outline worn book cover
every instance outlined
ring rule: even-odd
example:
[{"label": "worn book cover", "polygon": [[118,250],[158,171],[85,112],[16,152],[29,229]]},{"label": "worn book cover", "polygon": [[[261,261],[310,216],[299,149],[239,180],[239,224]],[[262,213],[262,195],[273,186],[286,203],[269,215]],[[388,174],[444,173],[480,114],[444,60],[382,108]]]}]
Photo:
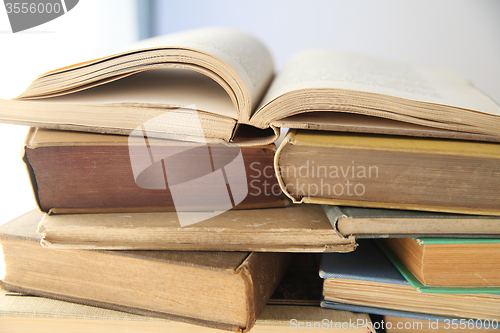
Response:
[{"label": "worn book cover", "polygon": [[[50,333],[55,331],[78,332],[114,333],[131,332],[152,332],[216,333],[220,330],[162,318],[133,314],[81,304],[68,302],[31,295],[5,291],[0,289],[0,319],[2,330],[7,332],[30,333],[34,331],[41,333]],[[302,327],[309,327],[308,331],[318,331],[327,329],[336,332],[356,332],[360,333],[373,332],[370,318],[367,314],[344,311],[325,309],[318,306],[292,305],[273,305],[269,304],[264,307],[251,331],[253,333],[293,332]]]},{"label": "worn book cover", "polygon": [[424,138],[412,138],[400,136],[343,133],[322,131],[291,130],[276,152],[275,159],[275,170],[278,181],[284,193],[295,203],[310,203],[379,208],[428,211],[500,216],[500,178],[496,176],[500,169],[500,144],[494,143]]},{"label": "worn book cover", "polygon": [[500,240],[496,238],[400,238],[394,238],[378,242],[379,246],[408,281],[419,290],[430,292],[477,292],[481,291],[493,293],[500,293],[500,279],[498,275],[498,264],[500,260]]},{"label": "worn book cover", "polygon": [[101,249],[125,249],[150,250],[154,249],[173,250],[249,251],[284,252],[349,252],[356,248],[355,237],[341,237],[330,224],[322,209],[317,205],[293,205],[285,208],[253,209],[249,210],[231,210],[203,221],[182,227],[175,212],[136,213],[118,214],[78,214],[44,215],[38,226],[38,231],[42,237],[41,242],[43,246],[54,248]]},{"label": "worn book cover", "polygon": [[473,215],[405,210],[360,207],[328,205],[321,205],[333,227],[344,237],[351,236],[358,238],[393,238],[410,237],[471,238],[500,238],[500,216]]},{"label": "worn book cover", "polygon": [[381,308],[464,318],[500,320],[500,295],[488,293],[425,293],[414,288],[405,278],[377,246],[373,240],[359,240],[359,246],[356,251],[346,254],[323,254],[320,272],[320,276],[324,277],[323,296],[326,301]]},{"label": "worn book cover", "polygon": [[247,331],[253,326],[257,317],[277,286],[290,260],[290,255],[282,253],[235,252],[155,251],[98,251],[47,249],[40,246],[40,236],[35,233],[39,216],[38,212],[30,212],[1,226],[0,238],[5,264],[5,275],[1,281],[2,287],[7,290],[144,315],[159,317],[238,332]]},{"label": "worn book cover", "polygon": [[273,172],[274,145],[247,147],[229,147],[219,144],[204,145],[168,140],[40,129],[31,127],[27,135],[23,149],[23,159],[27,167],[37,204],[42,211],[55,214],[80,213],[173,211],[178,210],[216,210],[225,205],[225,201],[195,200],[187,205],[179,201],[183,195],[193,198],[196,194],[209,192],[212,197],[224,198],[228,191],[225,185],[220,188],[213,178],[203,177],[222,170],[231,175],[230,165],[234,165],[243,172],[234,176],[227,182],[232,186],[234,209],[282,207],[288,204],[281,191]]},{"label": "worn book cover", "polygon": [[[486,321],[455,317],[443,316],[431,314],[415,312],[411,312],[391,309],[373,307],[350,304],[336,302],[323,300],[321,303],[321,307],[329,309],[364,313],[381,316],[385,319],[386,317],[390,316],[393,322],[402,322],[403,324],[398,332],[404,328],[404,322],[411,320],[421,320],[427,322],[421,326],[413,326],[413,332],[416,331],[421,332],[420,327],[428,329],[430,324],[433,332],[438,332],[437,328],[441,326],[439,323],[449,323],[448,330],[450,329],[452,323],[458,323],[462,322],[471,323],[471,327],[477,327],[477,329],[484,331],[485,329],[498,328],[494,321],[485,320]],[[392,328],[398,328],[395,324]],[[438,323],[436,324],[431,324],[429,323]]]}]

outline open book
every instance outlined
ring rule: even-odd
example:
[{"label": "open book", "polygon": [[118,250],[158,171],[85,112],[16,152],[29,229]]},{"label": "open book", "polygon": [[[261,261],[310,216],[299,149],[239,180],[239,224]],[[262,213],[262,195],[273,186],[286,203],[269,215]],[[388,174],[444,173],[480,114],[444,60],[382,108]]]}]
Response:
[{"label": "open book", "polygon": [[263,144],[272,142],[278,137],[279,127],[300,128],[454,138],[493,141],[500,141],[500,107],[464,80],[445,70],[414,66],[388,60],[329,50],[313,50],[297,54],[276,76],[271,55],[264,45],[253,37],[237,30],[221,28],[207,28],[144,40],[134,45],[127,51],[48,72],[40,76],[15,100],[0,100],[0,122],[51,128],[127,135],[138,129],[146,130],[149,136],[181,140],[208,142],[234,142],[242,144]]}]

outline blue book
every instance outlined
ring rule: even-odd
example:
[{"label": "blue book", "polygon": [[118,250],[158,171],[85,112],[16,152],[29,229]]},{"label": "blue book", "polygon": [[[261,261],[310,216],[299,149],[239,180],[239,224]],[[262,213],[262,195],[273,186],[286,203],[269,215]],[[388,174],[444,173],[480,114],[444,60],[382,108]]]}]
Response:
[{"label": "blue book", "polygon": [[327,301],[323,299],[321,302],[321,307],[331,309],[370,314],[384,316],[392,316],[396,317],[430,321],[434,322],[436,321],[452,325],[454,323],[466,322],[468,326],[472,326],[496,329],[500,328],[498,321],[461,318],[421,313],[412,312],[397,310],[363,306]]},{"label": "blue book", "polygon": [[492,294],[449,294],[423,293],[413,287],[390,261],[373,240],[359,240],[359,247],[351,253],[329,253],[323,255],[320,267],[320,276],[325,279],[323,290],[324,300],[372,308],[422,313],[443,316],[464,318],[500,320],[500,295]]},{"label": "blue book", "polygon": [[359,245],[355,251],[347,253],[331,253],[331,255],[323,255],[321,262],[319,274],[323,279],[332,278],[337,278],[377,282],[391,284],[410,285],[379,248],[373,240],[359,240]]}]

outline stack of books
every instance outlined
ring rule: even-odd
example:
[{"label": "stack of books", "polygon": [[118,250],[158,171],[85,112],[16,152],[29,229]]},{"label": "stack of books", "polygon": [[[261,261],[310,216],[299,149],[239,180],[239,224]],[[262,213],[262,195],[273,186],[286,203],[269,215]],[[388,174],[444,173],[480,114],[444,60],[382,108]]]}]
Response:
[{"label": "stack of books", "polygon": [[[497,329],[500,318],[500,290],[498,282],[498,265],[499,255],[498,240],[460,240],[448,238],[418,240],[393,238],[381,240],[361,240],[359,249],[346,255],[330,254],[324,256],[319,274],[324,278],[322,307],[369,313],[384,316],[386,331],[444,331],[457,328],[474,330]],[[424,257],[404,246],[396,247],[397,255],[385,244],[410,243],[431,242],[430,248],[424,250]],[[406,267],[398,256],[413,263]],[[413,272],[408,267],[415,269],[418,262],[424,265]],[[425,280],[421,279],[425,271]],[[488,254],[487,258],[480,255]]]},{"label": "stack of books", "polygon": [[[444,274],[424,265],[415,269],[415,253],[425,253],[401,237],[500,237],[500,107],[467,83],[450,72],[326,49],[309,51],[294,56],[276,76],[268,48],[253,37],[232,29],[209,28],[149,39],[133,46],[129,51],[55,70],[39,76],[16,100],[0,100],[1,122],[31,126],[22,152],[39,209],[1,226],[0,235],[6,270],[0,285],[9,292],[3,294],[0,311],[10,325],[29,331],[35,325],[65,325],[70,331],[84,324],[95,328],[107,325],[120,332],[125,327],[196,332],[211,329],[260,332],[305,329],[374,332],[376,328],[367,313],[386,315],[409,313],[494,321],[500,318],[498,299],[490,289],[479,296],[434,294],[443,304],[432,307],[427,295],[417,300],[424,288],[415,289],[375,245],[358,238],[392,238],[383,248],[425,281]],[[320,273],[325,280],[322,306],[343,305],[340,310],[325,309],[298,299],[276,301],[274,294],[296,252],[325,252]],[[500,288],[494,270],[480,270],[474,265],[452,265],[493,284],[486,288]],[[274,144],[282,128],[292,128],[277,149]],[[445,311],[449,303],[464,302],[458,311]],[[394,309],[392,313],[373,312],[372,308]],[[415,252],[405,257],[402,244]],[[498,253],[488,265],[499,264]]]}]

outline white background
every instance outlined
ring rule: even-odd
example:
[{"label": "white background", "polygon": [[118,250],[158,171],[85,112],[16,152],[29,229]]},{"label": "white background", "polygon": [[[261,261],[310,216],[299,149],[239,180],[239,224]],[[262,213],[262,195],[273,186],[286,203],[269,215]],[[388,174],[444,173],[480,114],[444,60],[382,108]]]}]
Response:
[{"label": "white background", "polygon": [[458,73],[500,104],[500,0],[421,0],[417,1],[377,0],[312,0],[306,1],[298,0],[282,1],[264,0],[242,1],[221,0],[203,1],[190,0],[178,1],[159,0],[155,11],[156,17],[155,33],[160,34],[206,26],[227,26],[239,28],[252,33],[264,42],[272,52],[279,70],[288,57],[302,50],[313,48],[329,48],[347,50],[410,62],[446,67]]},{"label": "white background", "polygon": [[[322,47],[355,51],[405,61],[448,67],[467,79],[495,100],[500,103],[500,1],[473,0],[379,1],[356,0],[350,1],[274,1],[270,0],[238,1],[223,0],[215,1],[174,1],[158,0],[154,11],[157,24],[153,27],[156,35],[205,26],[231,26],[251,32],[259,38],[270,48],[279,70],[288,57],[301,50]],[[0,5],[0,98],[10,98],[21,92],[36,75],[55,68],[113,52],[138,38],[135,0],[82,0],[73,10],[53,21],[21,33],[11,34],[4,7]],[[35,206],[28,179],[20,158],[20,151],[26,128],[0,124],[0,224]]]},{"label": "white background", "polygon": [[[12,33],[4,5],[0,2],[0,99],[12,98],[22,92],[37,75],[70,64],[95,58],[115,51],[138,39],[138,28],[135,0],[81,0],[70,12],[43,25],[16,34]],[[0,225],[25,212],[36,207],[26,171],[21,159],[21,149],[27,127],[0,124]]]}]

